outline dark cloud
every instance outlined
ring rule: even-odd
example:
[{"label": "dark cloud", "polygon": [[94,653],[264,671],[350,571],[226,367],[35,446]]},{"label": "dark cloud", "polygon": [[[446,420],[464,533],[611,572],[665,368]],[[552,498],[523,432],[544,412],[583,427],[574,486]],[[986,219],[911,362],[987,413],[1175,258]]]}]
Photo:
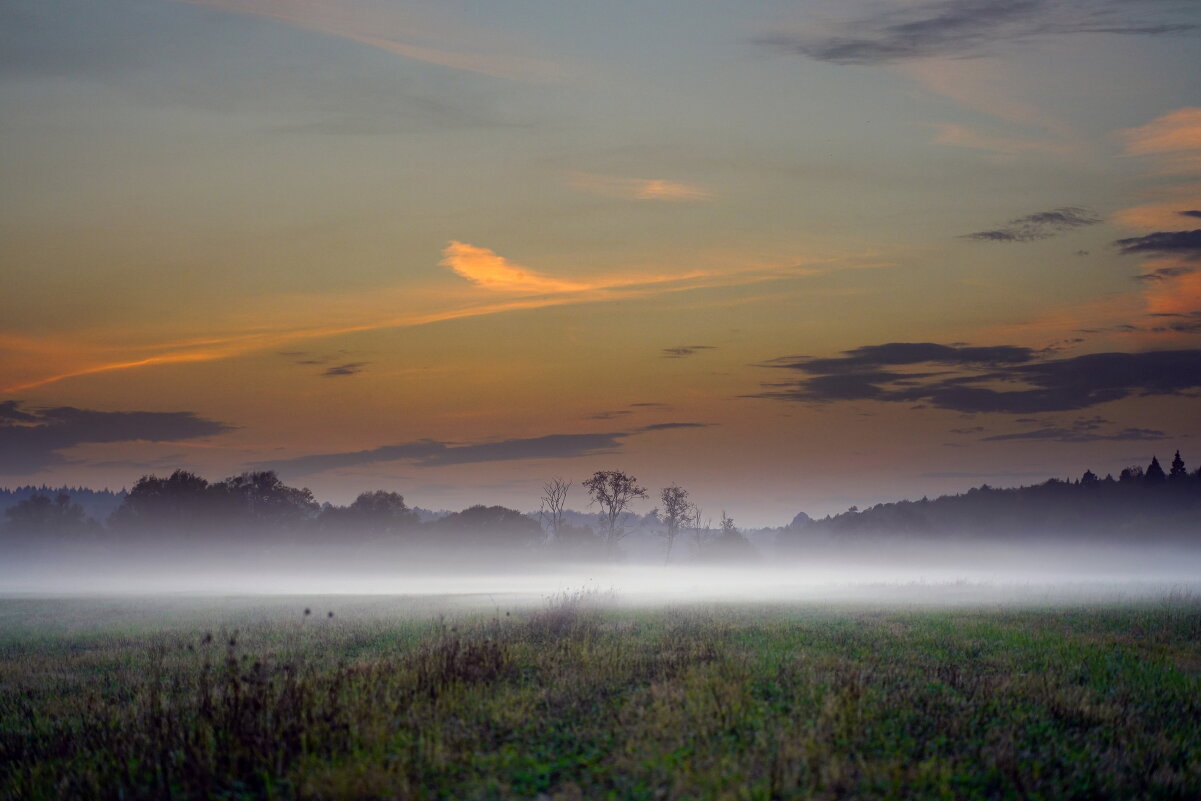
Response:
[{"label": "dark cloud", "polygon": [[1167,438],[1165,432],[1153,429],[1129,427],[1113,432],[1106,432],[1087,429],[1056,427],[1048,427],[1029,431],[997,435],[984,438],[980,441],[1044,440],[1071,443],[1102,441],[1153,441]]},{"label": "dark cloud", "polygon": [[[1170,395],[1201,387],[1201,350],[1158,351],[1139,353],[1098,353],[1064,359],[1042,359],[1031,349],[1007,346],[989,347],[962,347],[924,343],[892,343],[855,349],[840,358],[776,361],[765,366],[805,373],[805,377],[785,382],[764,384],[763,391],[747,396],[797,402],[819,402],[875,400],[885,402],[923,403],[934,407],[969,413],[991,412],[1025,414],[1083,409],[1135,395]],[[905,372],[881,369],[885,366],[946,366],[950,368],[936,371]]]},{"label": "dark cloud", "polygon": [[553,458],[569,458],[612,453],[620,448],[620,439],[630,434],[618,432],[593,434],[560,434],[531,438],[509,439],[496,442],[473,444],[456,444],[428,439],[352,452],[316,454],[290,459],[256,463],[253,468],[275,470],[285,476],[302,476],[338,468],[390,461],[408,461],[419,467],[430,467],[485,462]]},{"label": "dark cloud", "polygon": [[87,443],[108,443],[138,441],[175,441],[210,436],[232,430],[232,426],[200,417],[191,412],[107,412],[67,407],[45,408],[23,411],[15,401],[0,402],[0,473],[19,475],[37,472],[47,467],[64,461],[61,451]]},{"label": "dark cloud", "polygon": [[1116,240],[1113,244],[1124,254],[1149,253],[1182,253],[1201,258],[1201,229],[1186,231],[1156,232],[1142,236]]},{"label": "dark cloud", "polygon": [[1127,35],[1156,35],[1188,32],[1198,28],[1195,17],[1184,16],[1179,20],[1171,15],[1178,5],[1168,2],[1132,3],[1119,0],[1096,0],[1087,4],[1065,0],[936,0],[932,2],[899,5],[860,19],[842,23],[824,33],[779,34],[759,39],[761,44],[829,63],[848,65],[869,65],[932,57],[969,57],[987,54],[991,45],[1007,41],[1021,41],[1043,36],[1088,33]]},{"label": "dark cloud", "polygon": [[626,410],[606,411],[597,413],[589,416],[587,419],[603,420],[609,420],[620,416],[631,415],[633,412],[627,409]]},{"label": "dark cloud", "polygon": [[657,408],[666,407],[667,404],[659,402],[639,402],[628,404],[632,408]]},{"label": "dark cloud", "polygon": [[1196,268],[1186,265],[1172,265],[1174,266],[1162,267],[1151,272],[1135,276],[1135,280],[1146,281],[1162,281],[1174,278],[1194,272]]},{"label": "dark cloud", "polygon": [[1005,226],[997,229],[981,231],[964,235],[960,238],[982,241],[1011,242],[1029,242],[1050,238],[1067,230],[1100,223],[1102,219],[1089,210],[1081,207],[1061,207],[1056,209],[1035,213],[1010,220]]},{"label": "dark cloud", "polygon": [[695,354],[700,351],[716,349],[715,346],[703,345],[690,345],[688,346],[680,346],[662,349],[662,354],[663,358],[684,358]]},{"label": "dark cloud", "polygon": [[322,377],[335,377],[355,375],[362,372],[365,367],[370,364],[367,362],[356,362],[354,363],[348,363],[330,367],[321,373]]},{"label": "dark cloud", "polygon": [[1178,212],[1180,215],[1188,217],[1201,218],[1201,210],[1182,210]]},{"label": "dark cloud", "polygon": [[692,428],[703,428],[708,427],[712,424],[691,422],[669,422],[665,423],[661,423],[644,426],[638,429],[639,432],[648,432],[666,430]]},{"label": "dark cloud", "polygon": [[295,458],[255,463],[250,467],[277,471],[282,476],[297,477],[339,468],[393,461],[407,461],[417,467],[433,467],[484,462],[574,458],[607,454],[618,452],[624,439],[638,434],[669,429],[708,427],[705,423],[670,422],[650,425],[632,431],[577,434],[557,434],[531,438],[518,438],[474,444],[452,443],[428,439],[358,451],[309,455]]},{"label": "dark cloud", "polygon": [[766,366],[801,370],[811,373],[861,373],[866,369],[884,366],[901,366],[928,363],[947,365],[986,364],[1013,364],[1031,361],[1036,355],[1035,351],[1026,347],[1006,346],[976,347],[960,345],[946,345],[934,343],[887,343],[880,345],[864,346],[844,352],[843,357],[818,359],[790,356],[772,360]]},{"label": "dark cloud", "polygon": [[984,426],[976,426],[972,427],[951,429],[950,433],[962,435],[984,432]]}]

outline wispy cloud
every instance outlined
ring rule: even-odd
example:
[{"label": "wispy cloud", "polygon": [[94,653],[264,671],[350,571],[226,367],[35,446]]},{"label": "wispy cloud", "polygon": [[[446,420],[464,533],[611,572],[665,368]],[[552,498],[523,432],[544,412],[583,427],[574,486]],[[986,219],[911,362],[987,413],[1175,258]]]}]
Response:
[{"label": "wispy cloud", "polygon": [[708,427],[704,423],[670,422],[645,426],[632,431],[589,433],[555,434],[529,438],[513,438],[481,443],[456,443],[427,439],[357,451],[315,454],[288,459],[255,463],[253,468],[274,470],[285,476],[303,476],[334,469],[392,461],[406,461],[417,467],[436,467],[487,462],[579,458],[619,452],[624,439],[641,434],[673,429]]},{"label": "wispy cloud", "polygon": [[660,178],[643,178],[621,177],[576,171],[569,171],[567,177],[570,185],[582,191],[607,197],[632,200],[679,202],[692,202],[712,200],[715,196],[713,192],[698,186],[677,181]]},{"label": "wispy cloud", "polygon": [[1162,115],[1142,126],[1119,132],[1129,155],[1154,157],[1160,165],[1161,171],[1174,174],[1187,174],[1201,172],[1201,107],[1184,107]]},{"label": "wispy cloud", "polygon": [[1131,3],[1118,0],[1100,0],[1086,4],[1064,0],[937,0],[930,2],[875,5],[876,13],[827,26],[812,24],[799,31],[782,30],[759,39],[762,44],[834,64],[871,65],[934,57],[962,58],[988,54],[994,45],[1050,36],[1088,34],[1141,35],[1181,34],[1201,28],[1193,16],[1171,14],[1175,6],[1169,3]]},{"label": "wispy cloud", "polygon": [[664,348],[661,352],[663,358],[679,359],[692,356],[702,351],[715,350],[716,346],[704,345],[689,345]]},{"label": "wispy cloud", "polygon": [[562,69],[549,61],[518,54],[497,47],[497,33],[470,31],[466,25],[435,24],[420,4],[404,2],[380,2],[373,0],[187,0],[183,1],[224,12],[263,17],[315,32],[342,38],[408,58],[441,66],[510,80],[542,82],[557,79]]},{"label": "wispy cloud", "polygon": [[1046,239],[1076,228],[1093,225],[1103,221],[1090,210],[1079,207],[1061,207],[1052,210],[1035,213],[1010,220],[1006,225],[1000,228],[980,231],[964,235],[960,238],[982,241],[1007,242],[1028,242]]},{"label": "wispy cloud", "polygon": [[322,377],[330,378],[334,377],[351,376],[361,373],[369,363],[365,362],[355,362],[332,366],[321,373]]}]

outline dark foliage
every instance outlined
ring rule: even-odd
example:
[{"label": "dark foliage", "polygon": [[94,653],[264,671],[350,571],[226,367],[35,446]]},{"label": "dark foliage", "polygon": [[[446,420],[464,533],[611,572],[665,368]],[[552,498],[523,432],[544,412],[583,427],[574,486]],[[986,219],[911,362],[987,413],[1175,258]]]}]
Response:
[{"label": "dark foliage", "polygon": [[1077,482],[1052,479],[1040,485],[997,490],[986,485],[958,495],[878,505],[782,528],[778,543],[783,549],[803,549],[814,536],[845,538],[872,536],[1014,539],[1104,538],[1145,541],[1150,539],[1201,542],[1201,472],[1189,475],[1180,459],[1169,480],[1155,458],[1146,470],[1135,465],[1122,470],[1120,480],[1100,479],[1089,469]]}]

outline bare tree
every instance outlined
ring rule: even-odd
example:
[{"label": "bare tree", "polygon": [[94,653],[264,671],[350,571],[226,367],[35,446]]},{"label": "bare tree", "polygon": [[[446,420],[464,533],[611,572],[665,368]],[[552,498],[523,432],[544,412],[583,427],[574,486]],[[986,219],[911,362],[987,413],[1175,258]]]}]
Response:
[{"label": "bare tree", "polygon": [[666,549],[665,564],[669,562],[673,545],[681,526],[689,521],[689,494],[687,490],[674,484],[669,487],[662,488],[660,492],[661,510],[657,507],[653,513],[656,518],[666,526],[665,538],[667,547]]},{"label": "bare tree", "polygon": [[561,535],[566,496],[574,483],[559,477],[554,477],[543,485],[543,491],[539,513],[539,517],[546,527],[552,541],[557,544],[561,544]]},{"label": "bare tree", "polygon": [[634,500],[648,498],[646,489],[638,485],[636,478],[621,471],[598,471],[583,483],[590,497],[590,505],[599,505],[605,528],[606,547],[610,557],[615,554],[617,542],[626,534],[620,523],[621,515],[628,510]]},{"label": "bare tree", "polygon": [[694,543],[699,557],[704,544],[704,540],[710,526],[710,520],[703,521],[703,514],[701,508],[695,502],[689,506],[688,521],[693,529]]}]

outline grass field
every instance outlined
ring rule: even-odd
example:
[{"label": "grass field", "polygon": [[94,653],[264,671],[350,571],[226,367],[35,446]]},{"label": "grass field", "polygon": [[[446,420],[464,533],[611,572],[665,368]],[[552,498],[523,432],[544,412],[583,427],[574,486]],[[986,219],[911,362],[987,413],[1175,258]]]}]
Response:
[{"label": "grass field", "polygon": [[577,592],[528,608],[481,608],[431,599],[113,600],[0,600],[0,796],[7,799],[118,798],[505,799],[1046,798],[1201,799],[1201,600],[1191,598],[1093,607],[887,610],[869,607],[761,604],[632,608],[612,604],[596,594]]}]

